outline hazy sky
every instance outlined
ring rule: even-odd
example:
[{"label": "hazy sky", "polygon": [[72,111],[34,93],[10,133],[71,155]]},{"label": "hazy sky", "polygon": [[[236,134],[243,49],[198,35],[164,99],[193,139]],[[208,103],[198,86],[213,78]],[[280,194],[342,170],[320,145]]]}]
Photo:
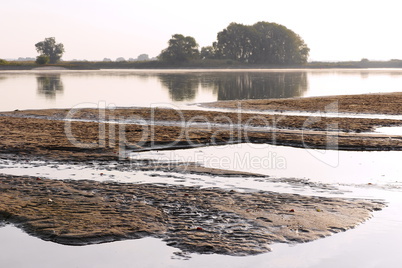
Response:
[{"label": "hazy sky", "polygon": [[160,1],[150,0],[146,1],[126,0],[0,0],[0,58],[37,57],[34,44],[48,37],[56,37],[56,41],[64,44],[66,51],[62,59],[68,60],[76,59],[101,60],[105,57],[116,59],[117,57],[134,58],[143,53],[156,56],[165,48],[170,37],[176,33],[193,36],[201,46],[209,45],[216,40],[216,34],[232,22],[251,24],[260,21],[275,22],[286,26],[301,36],[311,49],[310,60],[358,60],[365,58],[376,60],[402,59],[402,18],[401,14],[402,4],[400,0],[365,1],[355,0],[282,0],[242,1],[210,0],[188,1],[168,0]]}]

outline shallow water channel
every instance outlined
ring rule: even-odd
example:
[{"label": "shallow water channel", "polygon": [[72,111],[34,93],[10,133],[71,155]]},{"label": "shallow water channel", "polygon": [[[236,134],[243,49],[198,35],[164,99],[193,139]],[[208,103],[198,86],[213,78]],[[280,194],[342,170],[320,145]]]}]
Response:
[{"label": "shallow water channel", "polygon": [[[308,243],[291,245],[275,244],[272,252],[255,256],[243,257],[222,256],[218,255],[180,254],[177,249],[167,246],[160,240],[152,238],[78,247],[65,246],[43,241],[29,236],[13,226],[0,227],[0,238],[2,242],[0,246],[0,262],[11,267],[39,266],[44,267],[109,267],[113,264],[122,267],[204,267],[211,264],[227,267],[357,267],[399,267],[402,257],[399,253],[399,242],[402,238],[402,184],[401,167],[397,164],[402,152],[357,152],[310,150],[289,147],[249,144],[215,146],[183,150],[131,153],[132,165],[121,167],[117,164],[103,165],[70,165],[53,162],[16,162],[9,160],[1,160],[0,167],[3,173],[17,175],[28,175],[60,179],[90,179],[104,181],[109,180],[127,183],[157,183],[235,189],[242,191],[264,190],[312,195],[382,199],[389,203],[383,211],[375,212],[372,219],[352,230]],[[148,159],[161,162],[166,164],[185,161],[196,162],[207,167],[251,172],[269,175],[269,177],[231,177],[175,173],[158,171],[138,171],[135,167],[136,159]],[[26,258],[18,258],[22,252]]]}]

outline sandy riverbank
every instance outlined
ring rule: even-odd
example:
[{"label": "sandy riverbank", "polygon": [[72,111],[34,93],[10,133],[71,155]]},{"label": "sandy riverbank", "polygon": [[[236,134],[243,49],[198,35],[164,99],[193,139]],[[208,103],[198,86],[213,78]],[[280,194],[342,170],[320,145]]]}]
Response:
[{"label": "sandy riverbank", "polygon": [[398,92],[396,93],[386,93],[355,95],[348,95],[321,97],[298,98],[282,99],[252,100],[226,101],[215,102],[203,104],[206,107],[214,107],[236,109],[240,106],[243,109],[250,110],[294,111],[323,112],[331,105],[335,105],[339,113],[355,113],[378,114],[383,114],[398,115],[402,114],[402,93]]},{"label": "sandy riverbank", "polygon": [[[297,147],[322,148],[337,148],[341,150],[402,150],[402,140],[400,136],[363,133],[380,126],[396,126],[402,124],[399,120],[348,118],[321,118],[318,122],[304,116],[281,116],[193,111],[183,111],[160,109],[153,110],[145,108],[139,109],[128,109],[106,110],[102,117],[106,120],[110,118],[150,120],[177,121],[181,118],[184,125],[190,122],[211,123],[207,126],[195,126],[187,127],[160,125],[121,124],[96,122],[99,118],[99,110],[91,109],[79,110],[73,118],[92,120],[88,122],[73,121],[69,123],[61,120],[68,114],[67,110],[18,111],[7,113],[3,113],[0,117],[0,153],[8,154],[40,156],[55,159],[74,161],[79,160],[113,160],[119,157],[120,149],[143,150],[161,149],[163,147],[173,148],[243,142],[264,143]],[[67,124],[74,140],[87,146],[78,146],[70,141],[65,133]],[[238,128],[245,125],[261,127],[258,129]],[[215,123],[225,124],[225,128]],[[272,129],[273,123],[276,128]]]}]

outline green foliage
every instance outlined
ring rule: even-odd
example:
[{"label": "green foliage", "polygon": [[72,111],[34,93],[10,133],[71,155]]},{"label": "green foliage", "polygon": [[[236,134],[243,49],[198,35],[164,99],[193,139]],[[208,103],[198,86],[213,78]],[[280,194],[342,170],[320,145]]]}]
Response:
[{"label": "green foliage", "polygon": [[217,51],[219,51],[222,58],[235,60],[242,62],[250,62],[250,58],[253,54],[254,46],[256,42],[256,34],[253,28],[243,25],[244,24],[231,23],[227,28],[222,31],[218,33]]},{"label": "green foliage", "polygon": [[9,63],[5,60],[3,59],[2,59],[0,59],[0,65],[5,65]]},{"label": "green foliage", "polygon": [[35,45],[37,52],[41,54],[41,56],[44,55],[49,57],[49,63],[53,64],[58,62],[61,58],[63,53],[65,52],[64,47],[64,45],[60,43],[56,45],[56,41],[54,37],[49,37],[51,38],[45,38],[45,40],[37,43]]},{"label": "green foliage", "polygon": [[[218,33],[217,37],[218,41],[215,45],[214,56],[208,55],[211,58],[218,58],[229,59],[245,63],[266,64],[302,64],[307,62],[309,53],[309,49],[300,36],[284,26],[279,24],[264,22],[259,22],[250,26],[235,23],[231,23],[226,29]],[[210,48],[206,48],[203,54],[209,54],[206,52],[212,52]]]},{"label": "green foliage", "polygon": [[43,65],[49,63],[50,59],[49,60],[49,56],[45,55],[41,55],[37,57],[35,63],[41,65]]},{"label": "green foliage", "polygon": [[219,58],[217,48],[216,46],[217,44],[215,41],[212,46],[202,47],[200,57],[201,55],[201,59],[215,59]]},{"label": "green foliage", "polygon": [[196,42],[194,38],[190,36],[184,36],[180,34],[174,34],[168,43],[170,45],[160,53],[159,59],[166,62],[173,63],[180,63],[189,61],[194,60],[199,58],[199,52],[198,48],[199,46]]}]

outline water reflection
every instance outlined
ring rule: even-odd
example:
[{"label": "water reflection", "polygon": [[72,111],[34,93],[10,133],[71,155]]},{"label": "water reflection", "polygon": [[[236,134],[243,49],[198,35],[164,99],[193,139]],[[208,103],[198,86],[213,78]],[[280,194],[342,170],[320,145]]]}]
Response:
[{"label": "water reflection", "polygon": [[302,96],[307,89],[307,77],[306,73],[291,73],[253,73],[231,74],[223,77],[215,82],[215,87],[217,88],[218,96],[218,100],[229,100],[252,99],[286,98]]},{"label": "water reflection", "polygon": [[191,101],[195,99],[200,82],[199,77],[194,74],[189,75],[183,74],[159,74],[158,77],[163,86],[168,89],[171,100],[176,101]]},{"label": "water reflection", "polygon": [[329,69],[327,70],[160,70],[109,70],[87,71],[62,71],[58,72],[18,71],[0,71],[0,111],[9,111],[21,109],[69,108],[80,103],[96,103],[104,101],[124,107],[140,106],[145,108],[154,103],[170,103],[179,105],[185,105],[189,103],[211,102],[221,100],[280,98],[376,93],[395,92],[402,92],[402,70],[349,70],[345,69],[339,70]]},{"label": "water reflection", "polygon": [[362,79],[367,79],[369,76],[369,72],[360,72],[360,75]]},{"label": "water reflection", "polygon": [[300,97],[305,93],[308,87],[307,76],[306,72],[293,72],[263,73],[242,72],[238,73],[209,73],[161,74],[157,75],[163,86],[168,89],[170,97],[174,101],[193,101],[196,97],[199,88],[210,90],[220,100],[258,99],[281,98]]},{"label": "water reflection", "polygon": [[40,75],[36,77],[37,81],[37,91],[38,95],[42,95],[43,96],[47,99],[55,99],[57,94],[62,93],[64,89],[60,74],[48,74],[44,75]]}]

